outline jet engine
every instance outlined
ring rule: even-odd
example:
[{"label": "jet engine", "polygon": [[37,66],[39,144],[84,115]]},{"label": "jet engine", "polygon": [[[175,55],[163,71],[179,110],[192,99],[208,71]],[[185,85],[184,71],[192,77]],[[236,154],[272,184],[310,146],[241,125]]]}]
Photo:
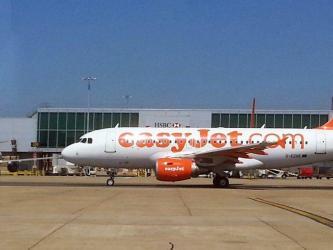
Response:
[{"label": "jet engine", "polygon": [[8,171],[11,172],[17,172],[19,167],[18,163],[16,162],[9,162],[7,166]]},{"label": "jet engine", "polygon": [[199,169],[191,159],[166,158],[162,158],[157,160],[156,167],[156,176],[158,180],[163,181],[180,181],[184,180],[189,179],[194,176],[196,176],[199,171]]}]

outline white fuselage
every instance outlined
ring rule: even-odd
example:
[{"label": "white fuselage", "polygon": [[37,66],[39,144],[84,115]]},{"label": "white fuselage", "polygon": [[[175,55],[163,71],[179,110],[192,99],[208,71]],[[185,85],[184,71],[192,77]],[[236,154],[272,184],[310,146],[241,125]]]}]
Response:
[{"label": "white fuselage", "polygon": [[[258,160],[264,164],[260,168],[282,168],[302,165],[331,160],[333,160],[333,130],[311,129],[279,129],[215,128],[147,128],[113,128],[97,130],[86,134],[80,138],[86,138],[85,142],[81,142],[75,143],[65,148],[62,153],[63,157],[68,161],[83,166],[95,166],[109,168],[154,168],[156,163],[157,159],[162,158],[171,157],[175,158],[179,155],[183,155],[189,153],[210,151],[220,149],[234,148],[238,146],[263,142],[275,142],[287,137],[285,144],[274,145],[264,150],[267,155],[255,154],[251,154],[251,158]],[[226,169],[232,168],[229,164],[221,165],[218,157],[213,159],[212,165],[220,165]]]}]

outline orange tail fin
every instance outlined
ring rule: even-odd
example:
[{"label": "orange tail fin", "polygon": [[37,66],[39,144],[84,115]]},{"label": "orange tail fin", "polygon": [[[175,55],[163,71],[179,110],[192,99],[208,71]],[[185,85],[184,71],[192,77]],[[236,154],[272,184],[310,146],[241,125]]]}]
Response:
[{"label": "orange tail fin", "polygon": [[328,122],[321,126],[316,129],[332,130],[333,130],[333,119],[329,120]]}]

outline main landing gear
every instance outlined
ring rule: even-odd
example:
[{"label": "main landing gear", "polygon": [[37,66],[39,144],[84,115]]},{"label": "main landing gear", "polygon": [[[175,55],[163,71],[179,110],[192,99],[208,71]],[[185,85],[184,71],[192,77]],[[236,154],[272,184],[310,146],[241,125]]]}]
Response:
[{"label": "main landing gear", "polygon": [[227,177],[218,175],[217,173],[213,180],[213,183],[214,187],[223,188],[227,188],[229,185],[229,181]]}]

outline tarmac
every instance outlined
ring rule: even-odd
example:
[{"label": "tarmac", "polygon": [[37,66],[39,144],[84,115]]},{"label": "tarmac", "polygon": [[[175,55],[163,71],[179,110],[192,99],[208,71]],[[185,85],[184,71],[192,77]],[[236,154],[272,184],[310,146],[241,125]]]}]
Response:
[{"label": "tarmac", "polygon": [[0,176],[0,249],[173,249],[333,249],[333,206],[333,180],[299,180],[290,178],[285,180],[237,179],[230,179],[230,189],[214,189],[211,184],[212,180],[207,178],[199,178],[181,182],[171,183],[160,182],[152,178],[116,178],[116,187],[105,187],[105,177],[64,177]]}]

